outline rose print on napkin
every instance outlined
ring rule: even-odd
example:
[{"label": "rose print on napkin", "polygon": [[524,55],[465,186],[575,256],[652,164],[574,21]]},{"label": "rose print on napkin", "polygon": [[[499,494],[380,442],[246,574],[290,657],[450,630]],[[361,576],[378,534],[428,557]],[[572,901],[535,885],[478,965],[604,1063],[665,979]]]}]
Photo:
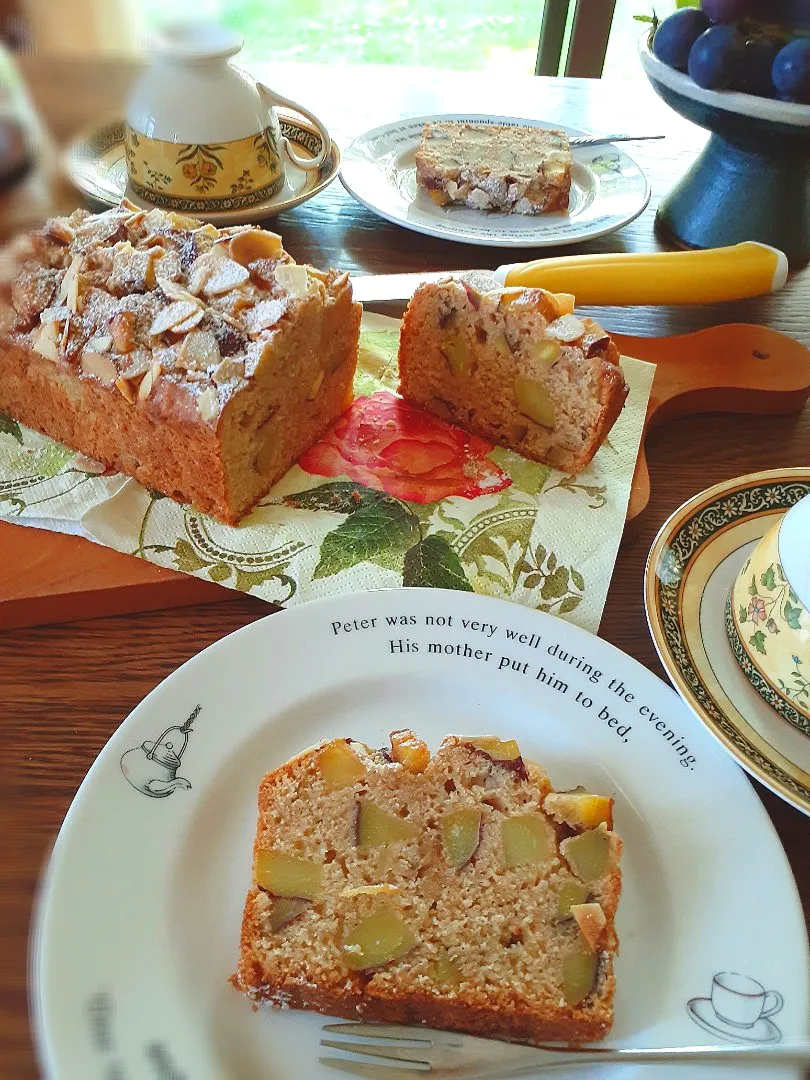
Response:
[{"label": "rose print on napkin", "polygon": [[469,498],[499,491],[511,485],[512,479],[487,456],[494,450],[494,444],[433,417],[390,393],[383,391],[366,398],[358,398],[326,437],[304,454],[298,464],[309,473],[331,477],[343,475],[398,498],[421,504],[433,503],[453,495]]}]

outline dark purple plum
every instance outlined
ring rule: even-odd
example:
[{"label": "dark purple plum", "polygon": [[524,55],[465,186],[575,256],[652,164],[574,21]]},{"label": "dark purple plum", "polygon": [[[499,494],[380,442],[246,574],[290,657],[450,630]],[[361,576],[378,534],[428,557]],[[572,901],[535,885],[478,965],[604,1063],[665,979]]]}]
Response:
[{"label": "dark purple plum", "polygon": [[686,70],[690,51],[695,41],[710,25],[708,18],[700,10],[693,8],[684,8],[677,11],[659,24],[654,37],[652,50],[656,57],[664,63],[676,69]]},{"label": "dark purple plum", "polygon": [[731,24],[750,18],[767,18],[765,11],[768,5],[764,0],[702,0],[702,11],[709,20],[714,23]]},{"label": "dark purple plum", "polygon": [[741,65],[744,54],[745,39],[739,30],[731,26],[723,25],[713,25],[698,37],[691,49],[688,61],[688,72],[695,83],[704,88],[714,90],[727,89],[734,82]]},{"label": "dark purple plum", "polygon": [[770,97],[775,96],[776,90],[773,83],[771,73],[774,60],[783,44],[780,40],[768,37],[750,37],[745,43],[742,61],[733,85],[734,89],[759,96]]},{"label": "dark purple plum", "polygon": [[810,105],[810,38],[797,38],[786,45],[778,52],[773,62],[771,73],[772,80],[780,96],[788,100]]}]

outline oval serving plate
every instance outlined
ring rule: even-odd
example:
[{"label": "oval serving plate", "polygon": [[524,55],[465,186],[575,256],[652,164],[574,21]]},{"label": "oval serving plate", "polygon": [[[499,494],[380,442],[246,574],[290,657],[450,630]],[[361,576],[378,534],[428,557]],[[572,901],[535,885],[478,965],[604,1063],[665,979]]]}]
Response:
[{"label": "oval serving plate", "polygon": [[689,500],[666,521],[652,545],[645,573],[645,603],[648,621],[657,652],[676,688],[701,722],[750,774],[798,809],[810,815],[810,740],[773,710],[750,683],[733,654],[725,624],[727,594],[738,573],[755,546],[780,515],[810,492],[810,469],[782,469],[752,474],[718,484]]},{"label": "oval serving plate", "polygon": [[[124,148],[124,122],[116,119],[96,125],[73,141],[65,152],[63,163],[67,176],[94,206],[106,208],[117,205],[125,195],[136,205],[148,208],[152,205],[139,198],[129,189]],[[213,213],[197,211],[193,216],[218,226],[234,225],[267,219],[307,201],[326,188],[339,173],[341,155],[337,143],[332,141],[330,154],[318,172],[306,172],[287,160],[284,187],[270,199],[248,207]],[[278,111],[282,134],[290,140],[298,155],[315,157],[321,146],[320,136],[310,124],[299,117]]]},{"label": "oval serving plate", "polygon": [[415,155],[425,122],[455,121],[562,129],[570,136],[586,134],[578,129],[542,121],[478,114],[446,114],[406,119],[375,128],[354,140],[346,149],[341,170],[341,182],[352,195],[379,216],[420,233],[464,243],[502,247],[548,247],[576,243],[615,231],[642,213],[651,195],[645,175],[629,156],[612,144],[572,149],[573,163],[569,213],[553,212],[534,216],[481,211],[458,206],[440,207],[416,183]]},{"label": "oval serving plate", "polygon": [[[614,1045],[712,1044],[725,1036],[707,1004],[715,973],[737,971],[780,993],[785,1004],[769,1019],[768,1040],[806,1036],[810,1004],[805,926],[794,882],[770,820],[741,771],[704,731],[675,693],[642,666],[597,637],[555,618],[503,601],[450,590],[384,590],[315,602],[258,621],[203,651],[150,693],[113,735],[82,783],[57,840],[41,894],[33,952],[35,1021],[44,1070],[52,1080],[181,1075],[200,1080],[325,1079],[334,1073],[319,1062],[322,1017],[309,1012],[258,1010],[228,982],[237,961],[242,907],[250,879],[258,786],[263,774],[323,738],[349,735],[380,746],[394,728],[414,725],[434,749],[448,732],[489,732],[518,739],[524,754],[543,763],[559,789],[580,783],[615,796],[615,821],[624,844]],[[692,1068],[669,1068],[667,1080],[693,1080]],[[605,1068],[606,1080],[629,1076],[624,1069]],[[759,1079],[783,1077],[785,1072],[760,1069]],[[736,1069],[711,1074],[730,1080]]]}]

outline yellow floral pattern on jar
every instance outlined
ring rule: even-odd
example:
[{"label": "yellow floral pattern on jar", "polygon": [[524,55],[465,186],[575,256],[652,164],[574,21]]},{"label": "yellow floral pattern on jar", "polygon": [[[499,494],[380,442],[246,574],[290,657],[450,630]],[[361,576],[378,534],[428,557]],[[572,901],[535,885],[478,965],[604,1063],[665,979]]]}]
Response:
[{"label": "yellow floral pattern on jar", "polygon": [[271,129],[241,139],[212,144],[182,144],[149,138],[127,126],[125,133],[125,150],[130,182],[136,194],[154,204],[178,211],[195,212],[233,210],[257,204],[273,196],[284,183],[280,155]]}]

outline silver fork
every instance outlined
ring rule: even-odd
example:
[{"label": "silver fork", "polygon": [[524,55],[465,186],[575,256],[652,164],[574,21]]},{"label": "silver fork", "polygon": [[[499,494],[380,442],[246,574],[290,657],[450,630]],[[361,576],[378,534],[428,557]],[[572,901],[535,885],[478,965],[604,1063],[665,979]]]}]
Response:
[{"label": "silver fork", "polygon": [[737,1066],[810,1066],[810,1042],[777,1045],[701,1046],[641,1049],[590,1048],[583,1050],[548,1047],[533,1047],[427,1028],[363,1023],[324,1024],[323,1031],[349,1037],[345,1039],[322,1038],[321,1045],[328,1048],[387,1060],[387,1065],[360,1062],[344,1057],[320,1057],[321,1063],[339,1071],[371,1080],[420,1080],[461,1079],[508,1077],[594,1064],[733,1064]]},{"label": "silver fork", "polygon": [[575,148],[588,147],[617,142],[640,141],[644,141],[661,139],[665,137],[663,134],[643,135],[636,136],[624,134],[616,134],[612,135],[591,135],[569,136],[569,143],[570,147]]}]

